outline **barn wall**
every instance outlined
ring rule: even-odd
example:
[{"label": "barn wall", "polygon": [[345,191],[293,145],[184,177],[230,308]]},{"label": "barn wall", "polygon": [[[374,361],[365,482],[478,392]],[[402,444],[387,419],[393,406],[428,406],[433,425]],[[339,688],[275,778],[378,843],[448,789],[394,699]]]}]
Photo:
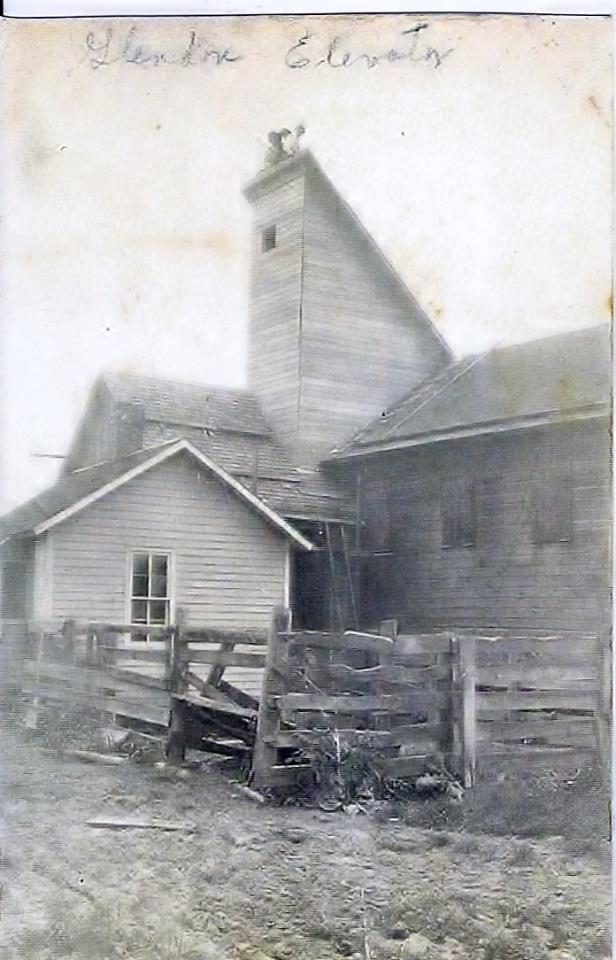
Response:
[{"label": "barn wall", "polygon": [[[562,629],[592,629],[609,621],[611,512],[608,427],[606,420],[487,438],[436,444],[383,455],[366,465],[363,472],[364,547],[393,553],[371,561],[372,573],[364,595],[367,617],[398,616],[407,626],[463,625]],[[563,543],[533,543],[531,533],[531,487],[539,477],[567,478],[571,491],[572,539]],[[476,546],[446,548],[442,547],[441,504],[447,482],[473,479],[476,493]]]},{"label": "barn wall", "polygon": [[222,627],[268,627],[273,606],[284,601],[286,540],[205,470],[198,470],[190,459],[181,455],[162,464],[110,494],[53,530],[53,616],[122,621],[127,617],[127,556],[133,548],[172,551],[175,573],[175,604],[187,610],[190,623]]}]

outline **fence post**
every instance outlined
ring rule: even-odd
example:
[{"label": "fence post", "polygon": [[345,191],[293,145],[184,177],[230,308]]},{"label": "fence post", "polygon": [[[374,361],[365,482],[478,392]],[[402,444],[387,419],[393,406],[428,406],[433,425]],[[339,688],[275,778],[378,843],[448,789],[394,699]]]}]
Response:
[{"label": "fence post", "polygon": [[285,641],[283,634],[289,631],[291,620],[291,611],[282,605],[274,608],[268,640],[265,665],[258,714],[256,736],[252,764],[251,778],[257,787],[268,787],[271,768],[276,765],[278,750],[274,741],[279,725],[279,712],[277,707],[271,703],[271,697],[284,692],[284,687],[280,678],[276,673],[275,668],[284,655]]},{"label": "fence post", "polygon": [[[31,662],[36,664],[36,670],[32,679],[35,685],[35,691],[40,679],[40,662],[43,658],[44,648],[44,634],[42,630],[38,630],[31,635]],[[35,693],[26,710],[24,721],[25,729],[36,730],[38,726],[40,699]]]},{"label": "fence post", "polygon": [[186,641],[184,635],[186,617],[184,610],[178,609],[176,613],[176,624],[169,637],[169,656],[168,660],[170,703],[170,718],[166,750],[167,757],[171,763],[179,763],[184,760],[186,747],[186,706],[185,701],[177,699],[174,695],[181,696],[186,693],[187,685],[184,677]]},{"label": "fence post", "polygon": [[68,660],[74,661],[76,650],[76,621],[73,619],[67,619],[64,623],[62,627],[64,652]]},{"label": "fence post", "polygon": [[458,701],[458,720],[461,775],[464,788],[471,787],[475,781],[476,763],[476,699],[475,695],[476,677],[476,642],[474,636],[458,636],[453,639],[454,650],[457,655]]}]

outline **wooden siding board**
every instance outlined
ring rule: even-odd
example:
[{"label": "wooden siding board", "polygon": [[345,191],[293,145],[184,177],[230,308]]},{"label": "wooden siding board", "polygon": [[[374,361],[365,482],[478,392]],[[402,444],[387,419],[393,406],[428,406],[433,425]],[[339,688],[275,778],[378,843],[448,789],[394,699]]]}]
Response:
[{"label": "wooden siding board", "polygon": [[426,329],[411,301],[402,295],[354,223],[341,213],[339,204],[318,178],[309,178],[306,191],[301,360],[301,405],[299,426],[302,450],[307,460],[316,459],[346,440],[367,421],[387,408],[403,394],[437,369],[444,359],[443,347]]},{"label": "wooden siding board", "polygon": [[[392,536],[392,577],[385,580],[381,609],[366,609],[366,623],[385,617],[398,617],[404,627],[509,626],[533,629],[588,630],[606,625],[609,620],[610,590],[611,508],[609,477],[609,436],[604,424],[560,425],[502,437],[486,437],[391,453],[366,462],[362,470],[362,512],[365,523],[363,546],[367,549],[377,542],[386,514],[396,519]],[[532,544],[530,490],[534,476],[547,474],[571,477],[573,533],[570,543]],[[440,492],[449,479],[469,476],[476,484],[477,546],[443,549],[441,535]]]},{"label": "wooden siding board", "polygon": [[122,621],[126,618],[127,555],[133,548],[170,550],[174,558],[175,605],[185,607],[192,623],[221,627],[267,628],[273,606],[284,601],[285,540],[217,481],[209,479],[185,457],[175,457],[99,501],[54,531],[53,573],[54,577],[53,617]]}]

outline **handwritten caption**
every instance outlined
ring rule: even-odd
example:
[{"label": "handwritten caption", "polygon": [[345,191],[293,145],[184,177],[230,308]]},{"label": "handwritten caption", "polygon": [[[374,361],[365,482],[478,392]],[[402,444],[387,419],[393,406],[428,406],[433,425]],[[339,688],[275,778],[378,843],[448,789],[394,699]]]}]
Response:
[{"label": "handwritten caption", "polygon": [[[437,70],[453,52],[453,48],[439,49],[429,41],[429,23],[419,23],[400,31],[394,43],[382,49],[368,50],[361,46],[353,46],[353,38],[336,35],[323,39],[306,28],[282,53],[283,64],[289,69],[302,71],[321,68],[343,70],[351,68],[372,70],[379,66],[403,62],[422,63]],[[171,48],[161,48],[148,43],[142,38],[138,27],[133,25],[128,30],[119,33],[111,26],[101,31],[90,31],[85,38],[85,58],[94,71],[116,64],[127,64],[149,68],[172,65],[184,68],[207,65],[217,67],[233,64],[249,58],[233,47],[213,44],[193,30],[189,31],[185,41]]]}]

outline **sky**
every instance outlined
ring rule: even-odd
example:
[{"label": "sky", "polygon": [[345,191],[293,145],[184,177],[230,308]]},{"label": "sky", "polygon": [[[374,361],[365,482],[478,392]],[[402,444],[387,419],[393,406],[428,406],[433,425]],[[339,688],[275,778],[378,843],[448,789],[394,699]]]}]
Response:
[{"label": "sky", "polygon": [[65,453],[94,378],[101,369],[122,369],[219,385],[245,386],[251,213],[240,189],[261,167],[268,130],[304,123],[308,146],[458,355],[608,321],[611,289],[611,30],[607,18],[461,15],[429,17],[381,17],[11,21],[3,23],[1,72],[0,299],[0,510],[9,509],[53,481],[60,462],[33,455]]}]

